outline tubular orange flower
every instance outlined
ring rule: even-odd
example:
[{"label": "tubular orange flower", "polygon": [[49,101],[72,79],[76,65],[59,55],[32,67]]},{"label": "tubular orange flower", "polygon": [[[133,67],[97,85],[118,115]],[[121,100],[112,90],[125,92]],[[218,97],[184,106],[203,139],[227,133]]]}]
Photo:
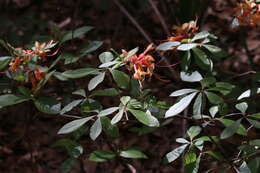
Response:
[{"label": "tubular orange flower", "polygon": [[[133,77],[139,81],[144,81],[146,76],[148,75],[150,78],[153,74],[154,66],[154,59],[151,55],[147,54],[147,53],[153,49],[154,49],[152,44],[150,44],[146,49],[144,52],[137,56],[138,55],[132,56],[130,57],[125,59],[125,61],[130,63],[130,70],[132,70],[133,68],[134,72]],[[127,56],[128,53],[127,52],[123,50],[123,55]]]},{"label": "tubular orange flower", "polygon": [[44,72],[41,72],[37,67],[33,72],[32,74],[31,72],[30,79],[32,86],[32,91],[35,91],[39,82],[40,81],[44,78],[45,74]]},{"label": "tubular orange flower", "polygon": [[260,19],[260,5],[257,5],[254,0],[246,0],[243,2],[238,4],[236,8],[234,10],[235,14],[235,18],[237,19],[239,24],[243,26],[250,26],[254,27],[255,26],[259,23]]},{"label": "tubular orange flower", "polygon": [[10,66],[9,69],[9,70],[13,72],[17,70],[17,69],[20,65],[22,61],[23,60],[19,57],[18,57],[8,65]]},{"label": "tubular orange flower", "polygon": [[34,75],[37,81],[38,79],[38,81],[42,80],[45,75],[45,73],[40,71],[37,67],[34,71]]},{"label": "tubular orange flower", "polygon": [[190,38],[198,31],[199,27],[197,27],[197,18],[195,21],[191,21],[187,23],[185,23],[180,26],[174,26],[172,27],[173,31],[174,31],[173,36],[170,37],[166,40],[169,41],[181,41],[181,40],[186,38]]},{"label": "tubular orange flower", "polygon": [[35,46],[33,52],[33,54],[35,54],[41,57],[51,56],[55,56],[53,55],[57,54],[58,51],[55,52],[51,54],[47,54],[52,51],[49,49],[52,48],[55,44],[53,40],[51,40],[51,41],[46,44],[47,43],[43,43],[41,44],[37,41],[35,42]]}]

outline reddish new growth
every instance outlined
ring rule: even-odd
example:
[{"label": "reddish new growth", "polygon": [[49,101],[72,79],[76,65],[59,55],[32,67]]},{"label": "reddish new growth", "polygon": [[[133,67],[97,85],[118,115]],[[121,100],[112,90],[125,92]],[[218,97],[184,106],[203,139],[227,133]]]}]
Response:
[{"label": "reddish new growth", "polygon": [[50,41],[50,42],[46,44],[47,43],[40,44],[40,43],[36,41],[35,43],[34,52],[33,50],[34,54],[35,54],[41,57],[54,56],[56,53],[57,55],[58,50],[55,52],[51,54],[47,54],[51,52],[50,48],[52,48],[55,44],[53,40]]},{"label": "reddish new growth", "polygon": [[246,26],[251,26],[253,27],[258,25],[260,21],[260,5],[257,5],[254,0],[246,0],[243,2],[238,4],[236,8],[234,9],[235,17],[237,20],[239,25]]},{"label": "reddish new growth", "polygon": [[199,27],[197,27],[197,20],[193,21],[191,21],[187,23],[185,23],[180,26],[174,26],[172,27],[173,31],[173,36],[170,37],[166,40],[169,41],[180,41],[184,39],[190,38],[198,31]]},{"label": "reddish new growth", "polygon": [[33,46],[32,50],[24,50],[20,48],[15,49],[19,52],[19,54],[9,65],[9,71],[14,73],[18,70],[24,72],[29,72],[29,81],[30,81],[32,85],[32,89],[34,92],[37,86],[38,82],[44,78],[45,74],[44,72],[41,72],[39,68],[31,69],[27,66],[29,61],[31,60],[33,55],[37,55],[39,59],[44,60],[46,60],[46,57],[49,56],[55,56],[53,55],[57,54],[58,50],[55,52],[51,54],[48,54],[52,51],[49,49],[55,46],[55,44],[53,40],[49,41],[51,42],[40,44],[40,43],[36,41],[34,47]]},{"label": "reddish new growth", "polygon": [[42,72],[37,68],[32,72],[34,73],[31,73],[30,79],[32,86],[32,91],[35,91],[37,87],[39,81],[40,81],[44,78],[45,74],[46,73]]},{"label": "reddish new growth", "polygon": [[[150,51],[153,49],[154,49],[152,45],[153,44],[150,44],[143,53],[142,53],[137,56],[137,55],[129,57],[130,58],[125,58],[125,60],[123,61],[129,62],[130,67],[129,69],[134,71],[133,77],[139,81],[141,85],[141,81],[144,81],[146,76],[152,77],[151,76],[153,75],[154,65],[154,58],[150,55],[147,53]],[[123,51],[123,55],[126,56],[127,56],[128,52],[127,53],[124,49]]]}]

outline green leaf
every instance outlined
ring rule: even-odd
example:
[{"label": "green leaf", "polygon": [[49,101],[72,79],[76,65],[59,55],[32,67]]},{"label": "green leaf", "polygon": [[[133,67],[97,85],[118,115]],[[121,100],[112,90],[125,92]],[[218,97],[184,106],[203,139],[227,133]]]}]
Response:
[{"label": "green leaf", "polygon": [[214,106],[209,109],[209,111],[212,118],[213,116],[213,119],[219,110],[219,107],[218,106]]},{"label": "green leaf", "polygon": [[189,144],[185,144],[181,146],[166,154],[165,158],[167,162],[168,163],[172,162],[178,158],[179,156],[180,158],[180,156],[184,151],[188,145]]},{"label": "green leaf", "polygon": [[119,109],[119,107],[110,107],[112,108],[108,108],[103,110],[98,113],[98,116],[101,117],[106,116],[113,113]]},{"label": "green leaf", "polygon": [[227,95],[232,91],[226,88],[218,87],[214,87],[212,88],[207,89],[207,91],[215,91],[219,92],[224,95]]},{"label": "green leaf", "polygon": [[181,44],[181,45],[177,47],[177,50],[183,51],[187,51],[194,48],[198,46],[198,44],[194,43],[188,43],[186,44]]},{"label": "green leaf", "polygon": [[108,89],[100,90],[93,91],[91,95],[89,96],[115,96],[119,94],[119,92],[114,88],[106,88]]},{"label": "green leaf", "polygon": [[0,110],[2,107],[9,106],[20,103],[30,100],[30,98],[23,96],[18,96],[11,94],[4,94],[6,95],[1,95],[0,98]]},{"label": "green leaf", "polygon": [[112,125],[111,122],[111,120],[107,117],[102,117],[101,120],[102,127],[105,133],[110,136],[114,137],[118,137],[119,135],[119,130],[117,126],[116,125]]},{"label": "green leaf", "polygon": [[223,139],[229,138],[230,137],[236,133],[239,128],[239,127],[241,123],[241,119],[240,119],[236,121],[230,125],[225,128],[224,131],[222,131],[220,138]]},{"label": "green leaf", "polygon": [[194,145],[195,146],[201,151],[203,150],[204,145],[204,141],[199,140],[195,142]]},{"label": "green leaf", "polygon": [[66,149],[66,150],[70,156],[74,158],[78,158],[82,153],[83,155],[83,150],[82,146],[77,143],[76,142],[69,139],[62,139],[60,140],[56,142],[54,142],[56,143],[51,146],[56,147],[61,147],[65,149]]},{"label": "green leaf", "polygon": [[186,153],[184,157],[184,163],[185,169],[185,173],[192,173],[196,165],[196,163],[197,157],[195,152],[191,151],[190,151]]},{"label": "green leaf", "polygon": [[102,82],[103,82],[103,81],[105,77],[105,72],[101,73],[93,78],[89,81],[88,86],[89,91],[90,91],[96,88],[96,86]]},{"label": "green leaf", "polygon": [[61,164],[60,169],[62,173],[69,173],[75,165],[76,163],[76,162],[75,158],[71,158],[67,159]]},{"label": "green leaf", "polygon": [[200,128],[202,127],[196,126],[192,126],[192,128],[191,126],[187,132],[188,136],[192,139],[198,135],[199,135],[202,129]]},{"label": "green leaf", "polygon": [[82,153],[83,155],[83,149],[81,145],[80,145],[76,142],[72,140],[68,139],[61,139],[59,140],[52,145],[52,147],[61,147],[65,149],[66,149],[66,150],[70,156],[74,158],[78,158]]},{"label": "green leaf", "polygon": [[61,103],[54,99],[55,98],[47,97],[42,97],[38,98],[38,99],[34,101],[34,103],[37,109],[42,112],[48,114],[59,114],[59,113],[61,109]]},{"label": "green leaf", "polygon": [[250,162],[249,160],[248,167],[250,168],[251,172],[252,173],[259,173],[260,171],[260,157],[256,157],[256,158],[251,160]]},{"label": "green leaf", "polygon": [[99,69],[91,68],[78,68],[80,69],[73,70],[69,70],[62,73],[63,76],[67,78],[75,79],[84,77],[91,74],[97,74],[98,70]]},{"label": "green leaf", "polygon": [[[222,121],[220,122],[222,123],[227,127],[235,123],[235,121],[229,119],[220,118],[216,120]],[[238,130],[236,132],[237,134],[245,136],[247,135],[247,131],[243,125],[241,124],[240,123]]]},{"label": "green leaf", "polygon": [[258,119],[260,119],[260,113],[258,113],[254,114],[248,115],[248,117],[252,117]]},{"label": "green leaf", "polygon": [[260,129],[260,122],[256,121],[257,120],[247,119],[251,125],[252,125],[256,128]]},{"label": "green leaf", "polygon": [[159,125],[159,121],[156,119],[158,118],[156,118],[149,113],[151,112],[146,112],[146,113],[142,111],[138,110],[130,109],[129,110],[137,119],[137,120],[146,125],[150,127],[158,127]]},{"label": "green leaf", "polygon": [[98,118],[91,127],[90,130],[90,137],[93,141],[101,134],[102,130],[102,126],[100,118]]},{"label": "green leaf", "polygon": [[79,100],[75,100],[70,103],[63,108],[60,112],[60,114],[64,114],[64,113],[68,112],[78,105],[84,100],[80,99]]},{"label": "green leaf", "polygon": [[253,146],[256,146],[260,147],[260,139],[254,139],[256,140],[251,140],[250,139],[249,144]]},{"label": "green leaf", "polygon": [[95,116],[90,116],[92,117],[88,117],[80,119],[74,120],[64,125],[58,132],[58,134],[67,134],[72,132],[78,129],[83,125],[94,117]]},{"label": "green leaf", "polygon": [[76,38],[84,34],[93,29],[93,27],[89,26],[83,26],[85,27],[81,27],[73,31],[70,31],[66,32],[60,42],[63,43],[66,41]]},{"label": "green leaf", "polygon": [[177,138],[176,141],[177,143],[186,144],[190,143],[190,142],[183,138]]},{"label": "green leaf", "polygon": [[225,82],[216,82],[216,87],[225,88],[229,90],[233,90],[231,89],[235,88],[235,86],[229,83]]},{"label": "green leaf", "polygon": [[207,38],[209,36],[209,32],[203,31],[201,32],[200,32],[196,34],[195,35],[192,39],[191,41],[194,42],[194,41]]},{"label": "green leaf", "polygon": [[121,120],[123,116],[124,110],[122,107],[117,114],[112,118],[111,123],[113,125],[117,123]]},{"label": "green leaf", "polygon": [[183,81],[190,82],[198,82],[202,80],[203,79],[201,75],[198,71],[195,71],[191,73],[183,72],[180,73],[180,76]]},{"label": "green leaf", "polygon": [[208,78],[204,78],[204,79],[200,81],[202,86],[204,87],[208,87],[216,82],[216,79],[213,77],[206,77]]},{"label": "green leaf", "polygon": [[172,97],[175,97],[180,96],[191,93],[199,91],[195,89],[183,89],[175,91],[169,95]]},{"label": "green leaf", "polygon": [[245,161],[244,161],[240,167],[239,166],[239,170],[240,172],[238,173],[247,173],[251,173],[251,172],[247,165]]},{"label": "green leaf", "polygon": [[202,111],[202,106],[203,102],[202,97],[202,93],[199,93],[199,94],[195,100],[193,107],[193,114],[196,115],[201,115]]},{"label": "green leaf", "polygon": [[113,78],[117,84],[118,86],[119,87],[123,89],[125,89],[129,88],[130,80],[129,76],[123,72],[116,70],[111,70],[111,71]]},{"label": "green leaf", "polygon": [[94,112],[96,115],[99,111],[103,109],[102,105],[96,100],[90,99],[85,99],[83,103],[81,105],[81,111],[85,116],[89,116],[91,113],[91,116]]},{"label": "green leaf", "polygon": [[[206,142],[204,141],[211,142],[212,142],[209,136],[203,136],[198,138],[197,138],[193,141],[199,141]],[[214,136],[211,137],[214,138]],[[214,140],[217,141],[217,139]]]},{"label": "green leaf", "polygon": [[126,59],[133,56],[138,52],[139,48],[137,47],[129,51],[128,52],[127,56],[125,57]]},{"label": "green leaf", "polygon": [[59,80],[62,81],[66,81],[69,79],[62,74],[63,73],[58,72],[54,72],[53,76]]},{"label": "green leaf", "polygon": [[101,46],[102,46],[103,42],[99,41],[93,41],[91,42],[85,47],[80,51],[80,56],[85,56],[87,54],[92,52],[96,50]]},{"label": "green leaf", "polygon": [[2,70],[8,65],[10,65],[8,64],[12,61],[12,57],[8,56],[4,56],[6,57],[0,57],[0,70]]},{"label": "green leaf", "polygon": [[220,104],[224,102],[224,100],[219,96],[211,92],[205,92],[207,97],[211,104]]},{"label": "green leaf", "polygon": [[214,55],[220,52],[222,52],[222,49],[216,46],[212,45],[203,45],[203,47],[204,47],[210,52]]},{"label": "green leaf", "polygon": [[187,71],[189,68],[191,61],[191,54],[190,50],[188,51],[186,51],[184,55],[181,59],[181,68],[185,71]]},{"label": "green leaf", "polygon": [[241,102],[243,103],[236,104],[235,106],[241,113],[245,114],[246,111],[248,107],[248,104],[245,102]]},{"label": "green leaf", "polygon": [[104,52],[100,54],[99,57],[100,62],[104,63],[111,62],[114,58],[113,54],[110,52]]},{"label": "green leaf", "polygon": [[122,62],[116,61],[110,61],[112,62],[107,62],[100,65],[99,68],[107,68],[113,65],[117,64],[117,65],[121,63]]},{"label": "green leaf", "polygon": [[211,61],[210,61],[205,53],[201,50],[197,48],[193,48],[192,50],[196,58],[195,59],[196,62],[198,66],[202,69],[207,70],[211,69],[212,65]]},{"label": "green leaf", "polygon": [[31,91],[27,88],[23,86],[19,86],[18,89],[20,92],[21,93],[25,96],[29,98],[33,96],[32,95]]},{"label": "green leaf", "polygon": [[127,105],[131,99],[131,97],[129,96],[124,96],[120,98],[120,100],[123,105]]},{"label": "green leaf", "polygon": [[79,57],[71,54],[65,53],[67,54],[62,54],[59,56],[63,57],[61,58],[65,60],[64,64],[66,65],[77,62],[79,59]]},{"label": "green leaf", "polygon": [[199,169],[200,159],[201,161],[201,155],[198,156],[200,157],[198,157],[194,166],[192,170],[192,173],[198,173]]},{"label": "green leaf", "polygon": [[119,155],[122,157],[126,158],[141,159],[146,159],[148,158],[145,154],[138,150],[130,149],[126,150],[120,151]]},{"label": "green leaf", "polygon": [[237,99],[237,100],[241,100],[242,99],[247,98],[255,94],[256,94],[260,93],[260,88],[257,88],[256,91],[256,93],[252,93],[250,89],[248,90],[247,90],[240,95]]},{"label": "green leaf", "polygon": [[69,155],[72,157],[77,158],[81,155],[83,154],[83,149],[81,145],[77,145],[79,146],[74,147],[69,150]]},{"label": "green leaf", "polygon": [[224,159],[224,158],[221,153],[213,151],[206,151],[205,153],[220,161],[223,161]]},{"label": "green leaf", "polygon": [[176,103],[166,111],[165,118],[168,118],[176,115],[183,111],[191,102],[193,98],[194,98],[197,93],[197,92],[193,93],[192,93],[184,97],[178,102]]},{"label": "green leaf", "polygon": [[116,157],[116,153],[115,153],[111,151],[99,150],[97,150],[93,152],[90,155],[89,160],[96,162],[104,162],[108,160],[110,160]]},{"label": "green leaf", "polygon": [[86,93],[84,89],[79,89],[73,92],[71,93],[75,95],[79,95],[85,97],[86,97]]},{"label": "green leaf", "polygon": [[87,125],[84,125],[82,126],[76,130],[71,133],[72,136],[75,141],[78,140],[84,135],[88,132],[89,128]]},{"label": "green leaf", "polygon": [[156,47],[156,50],[163,51],[171,50],[171,49],[175,48],[180,45],[180,42],[174,42],[168,41],[170,42],[165,42]]}]

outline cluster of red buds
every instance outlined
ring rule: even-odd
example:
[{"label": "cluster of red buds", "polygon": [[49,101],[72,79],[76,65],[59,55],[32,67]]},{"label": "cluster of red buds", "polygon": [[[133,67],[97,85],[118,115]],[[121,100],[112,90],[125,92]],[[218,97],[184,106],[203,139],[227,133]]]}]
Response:
[{"label": "cluster of red buds", "polygon": [[[148,52],[154,49],[153,45],[151,44],[150,44],[143,53],[129,57],[124,59],[125,62],[129,63],[129,70],[134,70],[133,78],[137,79],[140,83],[145,80],[146,76],[152,77],[151,76],[153,75],[153,71],[155,66],[154,63],[154,59]],[[128,52],[124,50],[123,51],[122,50],[123,54],[126,57],[128,54]]]},{"label": "cluster of red buds", "polygon": [[245,0],[244,2],[238,3],[237,7],[234,10],[235,16],[235,20],[237,24],[238,25],[245,26],[249,26],[254,27],[258,25],[260,21],[260,5],[255,3],[255,0]]},{"label": "cluster of red buds", "polygon": [[52,53],[49,52],[51,52],[51,48],[55,46],[57,44],[52,40],[49,42],[40,44],[40,43],[36,41],[32,50],[24,50],[20,48],[16,48],[15,50],[15,54],[18,56],[9,64],[9,68],[8,71],[14,74],[17,72],[29,73],[29,80],[31,83],[32,87],[32,91],[34,91],[36,88],[38,83],[44,78],[45,74],[45,72],[42,72],[38,67],[34,68],[33,69],[28,66],[28,64],[32,59],[33,55],[37,57],[37,59],[45,61],[47,56],[55,56],[53,55],[57,54],[58,50],[56,52]]}]

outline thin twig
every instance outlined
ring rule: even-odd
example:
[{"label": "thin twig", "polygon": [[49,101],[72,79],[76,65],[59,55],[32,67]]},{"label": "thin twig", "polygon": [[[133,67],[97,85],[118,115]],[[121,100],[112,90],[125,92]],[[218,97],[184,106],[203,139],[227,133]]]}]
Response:
[{"label": "thin twig", "polygon": [[170,32],[167,26],[165,21],[160,12],[155,4],[153,0],[148,0],[153,9],[156,14],[158,18],[161,23],[162,26],[164,30],[168,37],[169,35],[170,37]]},{"label": "thin twig", "polygon": [[144,30],[139,24],[126,9],[118,0],[113,0],[113,1],[119,8],[122,13],[124,13],[125,16],[126,14],[126,16],[135,26],[141,33],[149,43],[153,43],[152,40]]},{"label": "thin twig", "polygon": [[234,76],[229,79],[232,79],[245,76],[247,75],[256,74],[256,71],[250,71],[240,74]]},{"label": "thin twig", "polygon": [[[151,44],[155,45],[150,37],[140,25],[127,10],[118,0],[113,0],[114,3],[118,6],[120,10],[133,24],[139,31],[149,43],[153,43]],[[170,64],[168,60],[165,58],[161,52],[157,51],[158,53],[162,58],[167,66],[169,66],[169,69],[172,74],[173,78],[174,77],[176,73],[175,72],[171,67],[170,69]]]}]

